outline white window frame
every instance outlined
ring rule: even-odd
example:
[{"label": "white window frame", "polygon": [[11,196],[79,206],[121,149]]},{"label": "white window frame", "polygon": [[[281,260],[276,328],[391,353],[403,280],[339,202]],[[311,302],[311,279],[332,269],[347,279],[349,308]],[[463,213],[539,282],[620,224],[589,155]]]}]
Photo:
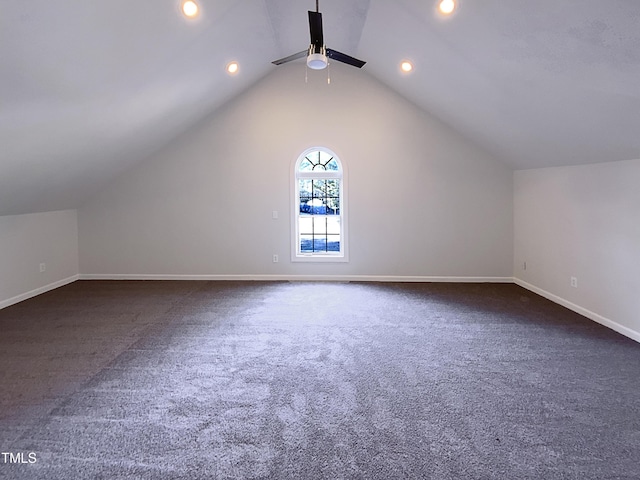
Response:
[{"label": "white window frame", "polygon": [[[316,263],[337,262],[348,262],[347,209],[346,180],[346,169],[340,158],[332,151],[325,147],[310,147],[300,154],[293,167],[291,186],[292,205],[291,226],[291,262],[312,262]],[[300,204],[299,179],[338,179],[340,195],[340,251],[336,253],[330,252],[324,252],[304,253],[300,251],[299,232],[299,220]],[[321,151],[327,153],[335,159],[339,167],[338,171],[307,171],[303,172],[299,171],[300,163],[310,154],[317,151]]]}]

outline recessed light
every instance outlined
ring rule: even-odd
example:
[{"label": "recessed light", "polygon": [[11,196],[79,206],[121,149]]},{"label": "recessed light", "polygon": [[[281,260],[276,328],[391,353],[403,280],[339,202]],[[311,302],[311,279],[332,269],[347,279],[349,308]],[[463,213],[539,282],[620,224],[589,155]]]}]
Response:
[{"label": "recessed light", "polygon": [[198,4],[193,0],[186,0],[182,2],[181,9],[184,15],[189,18],[193,18],[197,16],[199,11]]},{"label": "recessed light", "polygon": [[227,64],[226,69],[229,74],[233,75],[237,73],[239,69],[239,64],[236,62],[234,61]]},{"label": "recessed light", "polygon": [[455,10],[456,6],[455,0],[441,0],[438,6],[438,10],[439,10],[441,14],[448,15],[450,14]]},{"label": "recessed light", "polygon": [[407,73],[411,71],[412,71],[413,67],[412,63],[406,60],[401,62],[400,67],[403,72]]}]

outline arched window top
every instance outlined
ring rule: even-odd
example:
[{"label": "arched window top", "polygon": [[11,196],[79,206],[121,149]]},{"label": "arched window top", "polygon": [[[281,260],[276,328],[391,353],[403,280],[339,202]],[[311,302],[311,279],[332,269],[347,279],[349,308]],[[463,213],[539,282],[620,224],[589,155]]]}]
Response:
[{"label": "arched window top", "polygon": [[335,154],[327,149],[318,147],[305,151],[299,158],[296,169],[298,173],[311,173],[342,172],[342,167],[340,162]]}]

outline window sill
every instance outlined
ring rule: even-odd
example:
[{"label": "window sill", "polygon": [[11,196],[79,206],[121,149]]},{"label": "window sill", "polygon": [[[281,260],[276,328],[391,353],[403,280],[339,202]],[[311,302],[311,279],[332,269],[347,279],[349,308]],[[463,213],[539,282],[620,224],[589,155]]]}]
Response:
[{"label": "window sill", "polygon": [[311,254],[307,255],[301,254],[297,254],[292,257],[292,262],[311,263],[344,263],[348,262],[348,257],[344,255],[333,255]]}]

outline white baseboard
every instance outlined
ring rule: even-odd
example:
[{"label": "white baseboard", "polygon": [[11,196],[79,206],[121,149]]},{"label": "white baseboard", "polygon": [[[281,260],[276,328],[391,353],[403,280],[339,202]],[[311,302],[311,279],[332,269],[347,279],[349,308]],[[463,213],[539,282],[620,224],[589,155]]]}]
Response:
[{"label": "white baseboard", "polygon": [[473,277],[451,276],[427,276],[343,275],[283,275],[261,274],[207,275],[146,274],[80,274],[80,280],[206,280],[219,281],[223,280],[230,281],[312,281],[359,282],[440,282],[463,283],[513,283],[513,277]]},{"label": "white baseboard", "polygon": [[603,316],[589,310],[573,303],[549,292],[526,282],[520,279],[514,277],[513,282],[520,286],[537,294],[545,298],[563,306],[621,334],[640,343],[640,333]]},{"label": "white baseboard", "polygon": [[57,281],[30,291],[10,298],[5,300],[0,301],[0,309],[2,309],[18,303],[20,302],[63,286],[74,282],[80,278],[80,275],[73,275],[73,276]]}]

